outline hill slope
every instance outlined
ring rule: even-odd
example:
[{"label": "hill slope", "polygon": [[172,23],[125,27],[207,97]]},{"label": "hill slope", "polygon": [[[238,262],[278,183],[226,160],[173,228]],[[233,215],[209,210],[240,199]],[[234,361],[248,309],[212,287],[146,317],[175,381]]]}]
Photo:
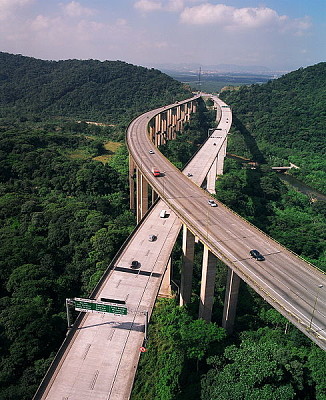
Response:
[{"label": "hill slope", "polygon": [[[259,161],[266,161],[271,164],[280,163],[287,165],[291,162],[299,166],[300,170],[292,170],[298,177],[317,189],[322,190],[326,177],[326,164],[324,160],[326,151],[325,140],[326,112],[326,63],[321,63],[310,67],[292,72],[264,85],[254,85],[247,87],[242,87],[237,91],[227,91],[222,93],[221,97],[232,106],[235,116],[235,126],[241,134],[251,152],[250,156]],[[242,151],[238,147],[235,151]]]},{"label": "hill slope", "polygon": [[120,61],[75,60],[57,61],[45,61],[33,58],[5,53],[0,53],[0,117],[18,115],[26,117],[37,114],[40,118],[53,117],[64,117],[114,123],[122,121],[130,121],[135,114],[180,99],[189,97],[190,92],[183,87],[183,85],[157,70],[136,66]]}]

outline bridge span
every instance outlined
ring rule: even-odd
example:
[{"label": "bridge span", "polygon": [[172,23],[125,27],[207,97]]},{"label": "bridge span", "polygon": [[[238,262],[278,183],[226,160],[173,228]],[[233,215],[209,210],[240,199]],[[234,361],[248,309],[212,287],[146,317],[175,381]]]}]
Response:
[{"label": "bridge span", "polygon": [[[144,208],[144,202],[137,195],[137,206],[140,222],[136,228],[115,257],[90,297],[96,300],[107,298],[124,300],[128,309],[128,315],[98,314],[80,313],[72,327],[36,393],[33,399],[67,399],[71,400],[106,399],[115,399],[124,400],[129,398],[140,353],[140,347],[144,344],[145,312],[150,316],[159,290],[163,293],[168,293],[170,289],[170,272],[171,262],[170,258],[173,247],[182,226],[181,222],[165,202],[158,199],[153,191],[153,205],[146,215],[141,212]],[[227,128],[231,123],[230,110],[218,113],[219,124],[218,137],[213,133],[199,152],[188,165],[184,173],[192,172],[190,179],[200,185],[210,170],[212,175],[217,166],[216,161],[218,154],[224,152]],[[181,130],[184,122],[188,120],[191,112],[195,111],[195,101],[191,98],[191,105],[187,100],[161,109],[166,112],[169,107],[175,109],[169,114],[175,116],[174,129]],[[156,110],[145,114],[146,119],[154,118],[158,121],[165,121],[154,116],[160,111]],[[135,270],[130,269],[131,261],[137,259],[141,266]],[[163,208],[167,211],[168,218],[161,219],[159,214]],[[157,236],[155,242],[149,242],[148,237],[153,234]],[[156,138],[161,141],[165,137],[162,132],[162,138]],[[171,131],[170,135],[176,135],[175,131]],[[218,168],[222,168],[220,159]],[[225,131],[221,135],[222,126]]]},{"label": "bridge span", "polygon": [[[239,279],[243,280],[285,317],[321,348],[326,349],[326,274],[281,245],[218,201],[218,207],[212,208],[207,205],[208,198],[206,193],[172,165],[161,153],[156,153],[155,166],[165,173],[157,179],[152,173],[153,159],[148,156],[148,150],[153,145],[151,135],[147,134],[148,119],[145,114],[132,122],[128,130],[127,141],[130,154],[140,173],[148,183],[179,217],[188,233],[187,259],[192,259],[193,243],[196,236],[204,245],[204,252],[206,259],[204,285],[208,291],[206,299],[202,298],[202,308],[207,310],[207,302],[212,301],[213,282],[215,274],[214,257],[220,258],[229,268],[229,273],[222,325],[230,332],[233,328],[238,293]],[[191,292],[192,266],[186,265],[182,275],[181,298],[185,302],[189,301]],[[266,257],[264,262],[257,261],[248,254],[252,248],[259,250]],[[154,129],[160,133],[160,123]],[[143,191],[141,184],[137,192]]]},{"label": "bridge span", "polygon": [[[182,173],[178,170],[157,150],[156,146],[173,137],[196,108],[197,97],[146,113],[134,120],[128,128],[127,139],[130,155],[131,179],[136,170],[136,202],[132,201],[135,193],[132,188],[131,204],[137,211],[139,225],[109,267],[107,272],[91,296],[96,299],[103,297],[116,297],[124,299],[130,312],[125,316],[81,313],[68,335],[33,399],[57,399],[76,400],[97,399],[124,400],[129,398],[140,353],[139,348],[144,344],[144,311],[151,313],[158,292],[169,286],[170,254],[181,227],[183,226],[183,248],[185,259],[182,274],[180,301],[182,305],[190,301],[192,275],[193,243],[197,237],[204,245],[204,253],[201,298],[199,317],[209,320],[212,308],[216,257],[222,259],[229,268],[224,314],[222,324],[230,332],[234,323],[239,280],[243,279],[264,298],[322,348],[326,349],[325,340],[325,274],[284,248],[219,202],[217,207],[210,207],[207,201],[213,199],[200,186],[206,178],[207,189],[212,188],[213,174],[222,173],[227,134],[232,121],[231,110],[219,100],[220,121],[218,127]],[[253,260],[248,253],[251,248],[258,248],[267,260],[262,263]],[[129,265],[134,258],[140,262],[140,268],[132,273]],[[154,203],[148,213],[148,196],[151,189]],[[152,171],[153,165],[164,173],[159,177],[154,177]],[[162,208],[167,210],[169,218],[160,219],[159,213]],[[157,240],[153,242],[148,241],[148,234],[157,234]]]}]

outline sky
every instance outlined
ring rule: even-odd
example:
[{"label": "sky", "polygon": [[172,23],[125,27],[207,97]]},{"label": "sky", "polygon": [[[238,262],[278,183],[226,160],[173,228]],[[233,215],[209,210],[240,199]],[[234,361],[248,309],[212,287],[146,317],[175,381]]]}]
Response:
[{"label": "sky", "polygon": [[48,60],[79,59],[120,60],[137,65],[150,67],[162,64],[189,64],[194,63],[202,65],[234,64],[244,66],[263,66],[275,71],[289,71],[326,61],[326,0],[126,0],[0,0],[0,51]]}]

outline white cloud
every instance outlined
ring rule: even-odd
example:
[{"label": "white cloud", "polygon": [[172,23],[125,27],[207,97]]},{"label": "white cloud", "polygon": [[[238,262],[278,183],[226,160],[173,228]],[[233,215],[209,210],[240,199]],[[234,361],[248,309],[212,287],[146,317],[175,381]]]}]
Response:
[{"label": "white cloud", "polygon": [[306,18],[294,20],[290,20],[290,18],[284,15],[279,15],[275,10],[266,7],[238,8],[221,4],[214,5],[212,4],[207,3],[196,6],[185,8],[180,15],[180,21],[185,24],[194,25],[200,25],[217,24],[230,30],[245,29],[264,28],[268,29],[272,28],[276,28],[282,31],[290,29],[294,31],[297,30],[301,32],[308,29],[311,25],[310,20]]},{"label": "white cloud", "polygon": [[[13,3],[18,4],[19,2],[15,0],[6,1],[0,0],[0,11],[4,10],[5,4],[7,15],[12,9],[11,16],[0,23],[0,48],[4,51],[34,56],[47,59],[84,58],[109,58],[113,56],[112,52],[126,52],[124,45],[130,42],[130,37],[136,37],[130,33],[130,28],[125,18],[119,18],[110,21],[92,17],[94,14],[98,15],[95,10],[83,7],[77,1],[70,1],[64,4],[57,2],[57,8],[51,13],[45,13],[33,14],[33,8],[22,13],[13,8]],[[25,0],[25,4],[32,3],[32,0]],[[125,58],[120,54],[121,59]]]},{"label": "white cloud", "polygon": [[33,30],[37,31],[46,30],[49,26],[51,22],[49,18],[45,16],[41,15],[38,15],[31,23],[30,25],[32,29]]},{"label": "white cloud", "polygon": [[95,14],[95,10],[89,8],[83,7],[80,3],[75,1],[71,1],[70,3],[66,4],[60,4],[65,14],[70,17],[81,17],[85,16],[85,17],[94,15]]},{"label": "white cloud", "polygon": [[145,12],[149,12],[162,9],[162,3],[157,1],[151,0],[138,0],[134,5],[135,8],[141,11]]},{"label": "white cloud", "polygon": [[0,0],[0,20],[4,20],[14,15],[15,11],[18,9],[30,4],[34,2],[34,0]]},{"label": "white cloud", "polygon": [[255,28],[263,26],[267,26],[273,24],[277,24],[284,20],[284,16],[279,16],[275,11],[269,8],[242,8],[238,9],[234,9],[232,17],[233,17],[233,21],[234,25],[239,26],[251,28]]},{"label": "white cloud", "polygon": [[135,2],[134,7],[139,10],[145,13],[155,11],[162,11],[177,12],[182,11],[187,3],[200,3],[206,0],[164,0],[160,1],[158,0],[139,0]]},{"label": "white cloud", "polygon": [[193,7],[188,7],[184,9],[180,16],[181,22],[188,24],[193,24],[200,25],[216,23],[224,22],[231,18],[234,8],[222,4],[214,5],[206,3],[206,4],[201,5]]},{"label": "white cloud", "polygon": [[169,1],[166,6],[166,9],[169,11],[175,12],[180,11],[184,8],[185,4],[185,0],[169,0]]},{"label": "white cloud", "polygon": [[312,24],[311,17],[307,16],[303,17],[305,18],[297,19],[293,20],[291,29],[292,28],[294,31],[296,36],[302,36],[311,28]]}]

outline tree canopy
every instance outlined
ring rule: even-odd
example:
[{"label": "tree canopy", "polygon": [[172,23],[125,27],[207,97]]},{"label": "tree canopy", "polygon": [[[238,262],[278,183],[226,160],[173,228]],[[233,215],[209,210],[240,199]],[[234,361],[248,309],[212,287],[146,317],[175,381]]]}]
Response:
[{"label": "tree canopy", "polygon": [[[240,155],[248,156],[258,162],[267,162],[272,166],[287,165],[291,162],[300,167],[299,169],[291,169],[290,173],[317,189],[325,193],[326,167],[325,156],[326,152],[325,137],[326,115],[326,63],[324,62],[305,68],[301,68],[285,75],[280,78],[261,85],[241,86],[239,90],[225,91],[221,93],[221,97],[233,107],[235,132],[238,135],[236,153]],[[246,154],[241,154],[244,146],[240,143],[246,143]]]}]

